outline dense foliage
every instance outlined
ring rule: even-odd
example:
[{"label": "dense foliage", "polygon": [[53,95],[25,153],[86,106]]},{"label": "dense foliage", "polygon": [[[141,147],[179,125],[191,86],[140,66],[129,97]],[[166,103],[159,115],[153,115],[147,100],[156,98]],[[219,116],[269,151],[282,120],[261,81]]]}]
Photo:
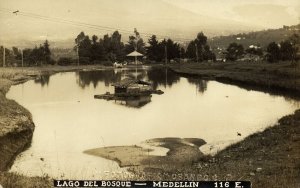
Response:
[{"label": "dense foliage", "polygon": [[231,43],[226,50],[226,59],[229,60],[234,61],[240,58],[241,58],[244,53],[244,47],[240,44],[238,44],[234,42],[235,43]]},{"label": "dense foliage", "polygon": [[[163,62],[178,62],[183,59],[196,62],[211,61],[216,61],[217,57],[208,44],[208,39],[203,32],[198,33],[195,39],[187,43],[178,42],[171,39],[158,39],[156,35],[152,35],[145,43],[136,28],[133,33],[129,37],[127,43],[123,43],[122,36],[118,31],[114,31],[111,35],[107,34],[101,38],[95,35],[91,36],[87,35],[83,32],[80,32],[75,39],[75,44],[73,54],[66,56],[65,52],[60,56],[53,55],[50,49],[50,45],[47,40],[38,47],[32,48],[28,48],[21,50],[16,47],[12,47],[12,49],[5,49],[6,66],[37,66],[49,64],[67,65],[76,64],[96,64],[111,65],[114,61],[122,62],[129,59],[125,56],[134,51],[141,52],[148,63]],[[242,61],[254,60],[256,61],[265,59],[270,62],[287,61],[293,61],[299,58],[300,38],[298,34],[293,34],[287,39],[279,43],[271,42],[267,47],[263,48],[258,45],[251,45],[245,49],[241,43],[233,42],[225,49],[219,48],[218,59],[233,61],[239,60]],[[3,66],[3,48],[1,45],[0,49],[2,53],[0,53],[1,62],[0,66]]]},{"label": "dense foliage", "polygon": [[193,59],[198,62],[210,60],[215,60],[215,55],[211,50],[208,44],[207,43],[207,37],[202,33],[204,32],[199,32],[195,40],[191,41],[188,45],[186,52],[186,57]]},{"label": "dense foliage", "polygon": [[[22,66],[22,52],[23,54],[23,65],[26,66],[34,66],[46,64],[54,64],[55,62],[51,59],[51,55],[50,46],[48,40],[45,41],[45,42],[38,47],[32,48],[34,49],[27,48],[23,50],[19,49],[16,47],[12,47],[12,50],[6,48],[5,51],[6,63],[5,61],[6,66]],[[0,49],[3,53],[3,47],[1,47]],[[2,52],[1,55],[1,59],[3,58],[3,54]],[[3,66],[3,59],[1,62]]]},{"label": "dense foliage", "polygon": [[297,54],[297,53],[299,50],[300,41],[300,37],[298,34],[294,34],[286,40],[283,41],[279,44],[272,42],[268,45],[267,50],[267,60],[272,63],[280,61],[280,60],[285,61],[294,61],[298,59]]}]

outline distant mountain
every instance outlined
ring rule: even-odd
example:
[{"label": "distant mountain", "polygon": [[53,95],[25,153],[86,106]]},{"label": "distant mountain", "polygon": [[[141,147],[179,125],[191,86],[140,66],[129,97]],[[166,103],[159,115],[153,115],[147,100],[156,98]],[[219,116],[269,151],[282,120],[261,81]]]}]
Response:
[{"label": "distant mountain", "polygon": [[[25,46],[29,47],[33,44],[39,43],[41,39],[47,39],[56,47],[66,48],[74,46],[74,39],[81,30],[90,35],[94,34],[101,36],[107,33],[113,33],[112,29],[96,29],[86,26],[79,26],[74,23],[79,22],[103,26],[109,28],[119,28],[124,30],[119,32],[123,35],[123,41],[127,41],[129,32],[133,33],[133,29],[137,28],[140,33],[155,34],[159,36],[168,36],[178,41],[195,38],[198,32],[203,31],[207,36],[211,37],[221,35],[227,35],[242,32],[256,31],[263,28],[257,26],[225,19],[206,16],[198,14],[166,2],[162,0],[133,0],[129,1],[111,0],[100,0],[94,1],[90,0],[79,6],[75,2],[68,5],[68,11],[57,11],[53,14],[48,15],[48,7],[43,7],[39,10],[36,10],[36,14],[52,17],[61,18],[68,20],[72,20],[71,24],[51,22],[34,18],[17,17],[12,25],[1,29],[5,30],[6,35],[2,36],[0,43],[11,46]],[[60,1],[53,1],[53,5],[59,6]],[[142,36],[146,42],[149,35]]]},{"label": "distant mountain", "polygon": [[260,31],[245,33],[236,34],[236,35],[221,36],[210,38],[208,41],[210,46],[214,49],[218,48],[225,49],[229,46],[230,43],[235,42],[244,46],[244,48],[248,48],[251,45],[258,45],[262,47],[262,48],[266,48],[269,43],[274,42],[280,43],[282,41],[286,39],[292,35],[292,34],[296,33],[300,34],[300,24],[296,25],[290,26],[283,26],[282,28],[276,29],[272,29]]},{"label": "distant mountain", "polygon": [[[4,44],[9,48],[14,46],[22,49],[29,48],[33,48],[36,46],[38,47],[46,41],[44,40],[32,40],[24,39],[14,40],[6,39],[2,39],[0,43],[0,46]],[[63,48],[61,49],[73,48],[75,44],[74,39],[56,40],[54,40],[48,39],[50,46],[50,48]]]},{"label": "distant mountain", "polygon": [[[190,39],[195,37],[198,32],[202,31],[208,36],[213,37],[211,36],[226,35],[241,32],[247,32],[255,30],[262,29],[263,28],[253,25],[248,25],[244,23],[218,18],[202,15],[195,13],[174,5],[161,0],[152,1],[146,0],[139,0],[137,1],[118,1],[119,6],[114,7],[116,12],[124,13],[120,19],[123,21],[119,24],[127,29],[130,25],[139,29],[141,33],[146,32],[157,34],[166,35],[174,38],[179,37]],[[124,12],[124,10],[128,10],[132,9],[131,7],[135,8],[135,12]]]}]

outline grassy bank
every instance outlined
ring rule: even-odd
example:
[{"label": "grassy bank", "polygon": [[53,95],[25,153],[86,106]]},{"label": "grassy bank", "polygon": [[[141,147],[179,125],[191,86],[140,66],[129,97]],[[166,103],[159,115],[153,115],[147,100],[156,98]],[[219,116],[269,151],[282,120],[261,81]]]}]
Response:
[{"label": "grassy bank", "polygon": [[0,172],[0,185],[5,188],[42,188],[53,187],[53,183],[54,182],[50,181],[49,177],[30,177],[30,178],[25,176],[7,172]]},{"label": "grassy bank", "polygon": [[246,88],[259,90],[271,92],[288,93],[300,94],[300,64],[293,64],[290,62],[272,63],[260,62],[255,63],[253,62],[229,62],[227,63],[196,63],[178,64],[168,65],[172,70],[184,76],[195,76],[200,77],[204,79],[216,80],[222,82],[231,83],[242,86]]}]

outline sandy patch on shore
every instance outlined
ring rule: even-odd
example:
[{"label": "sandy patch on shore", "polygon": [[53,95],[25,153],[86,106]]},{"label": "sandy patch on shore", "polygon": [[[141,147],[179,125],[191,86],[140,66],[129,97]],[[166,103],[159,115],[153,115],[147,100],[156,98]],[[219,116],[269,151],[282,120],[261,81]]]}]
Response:
[{"label": "sandy patch on shore", "polygon": [[97,148],[84,151],[87,154],[101,157],[118,162],[121,167],[138,166],[144,168],[151,166],[153,168],[160,168],[164,165],[170,165],[176,163],[191,163],[197,160],[203,156],[199,149],[200,146],[206,143],[204,140],[197,138],[157,138],[148,140],[142,143],[150,146],[161,147],[168,149],[166,155],[156,155],[150,154],[154,149],[145,148],[140,146],[135,145],[131,146],[116,146]]}]

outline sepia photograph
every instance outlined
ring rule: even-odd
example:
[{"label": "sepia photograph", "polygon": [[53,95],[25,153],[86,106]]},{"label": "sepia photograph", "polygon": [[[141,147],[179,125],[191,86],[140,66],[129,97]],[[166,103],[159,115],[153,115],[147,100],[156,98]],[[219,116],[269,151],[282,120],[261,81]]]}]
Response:
[{"label": "sepia photograph", "polygon": [[212,188],[300,188],[300,0],[294,0],[76,0],[0,0],[0,188],[97,187],[189,187]]}]

